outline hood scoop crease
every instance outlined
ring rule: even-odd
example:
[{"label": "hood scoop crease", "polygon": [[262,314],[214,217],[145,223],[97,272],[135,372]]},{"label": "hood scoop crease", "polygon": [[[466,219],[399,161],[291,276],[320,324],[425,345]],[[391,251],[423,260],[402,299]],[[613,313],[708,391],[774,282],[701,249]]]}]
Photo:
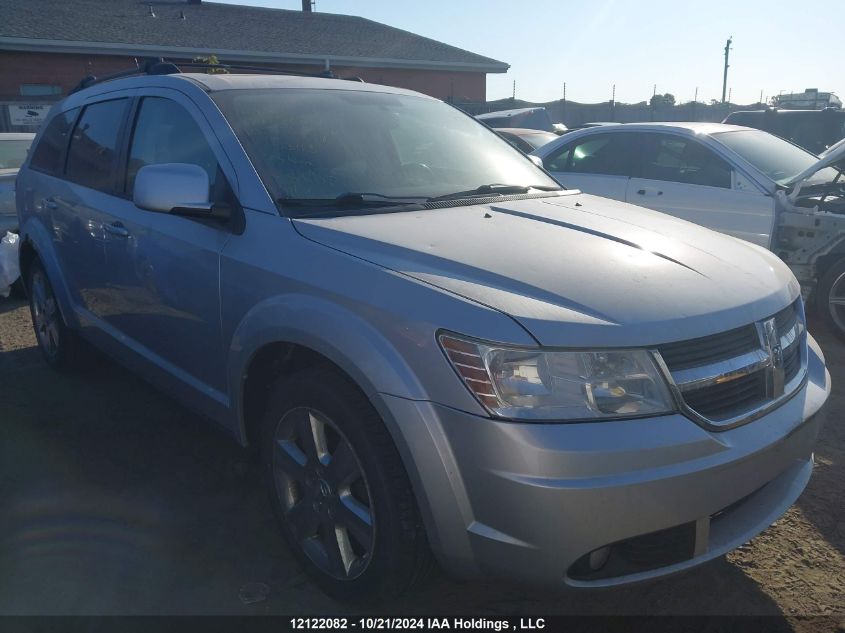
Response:
[{"label": "hood scoop crease", "polygon": [[685,268],[699,275],[704,276],[701,272],[677,260],[659,252],[649,251],[637,244],[617,236],[574,224],[550,218],[495,206],[489,207],[494,211],[513,216],[545,223],[583,233],[613,241],[620,244],[648,253]]}]

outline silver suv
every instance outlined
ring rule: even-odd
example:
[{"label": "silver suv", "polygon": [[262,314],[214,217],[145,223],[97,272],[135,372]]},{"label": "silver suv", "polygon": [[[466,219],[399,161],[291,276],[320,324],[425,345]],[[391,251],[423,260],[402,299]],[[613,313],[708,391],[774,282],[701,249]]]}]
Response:
[{"label": "silver suv", "polygon": [[340,598],[390,595],[410,588],[434,559],[455,575],[497,574],[560,586],[610,586],[675,572],[721,555],[762,531],[794,502],[810,478],[818,412],[831,388],[822,353],[807,332],[798,283],[785,265],[767,250],[652,211],[558,187],[549,175],[483,125],[438,100],[403,90],[334,79],[264,75],[174,74],[117,79],[85,87],[55,106],[18,178],[17,201],[22,239],[21,262],[39,345],[48,363],[62,369],[75,365],[92,343],[223,427],[241,444],[258,446],[281,533],[306,569],[326,591]]}]

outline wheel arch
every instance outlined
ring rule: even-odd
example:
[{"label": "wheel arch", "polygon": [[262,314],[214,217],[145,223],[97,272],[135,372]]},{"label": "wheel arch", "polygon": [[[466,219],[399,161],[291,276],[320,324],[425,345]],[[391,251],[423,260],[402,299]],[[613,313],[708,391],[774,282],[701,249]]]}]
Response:
[{"label": "wheel arch", "polygon": [[[237,417],[236,438],[242,445],[254,448],[259,435],[263,412],[269,400],[271,387],[279,376],[320,363],[330,365],[360,390],[377,412],[396,448],[410,481],[428,534],[436,551],[438,527],[422,482],[423,473],[419,472],[412,447],[405,437],[382,394],[386,393],[414,400],[424,400],[427,396],[413,373],[390,342],[371,325],[352,313],[312,297],[279,297],[259,305],[245,317],[233,338],[232,357],[233,404]],[[289,322],[292,314],[296,315],[296,325]],[[326,328],[335,335],[325,335]]]},{"label": "wheel arch", "polygon": [[34,262],[38,261],[44,268],[60,307],[60,312],[67,326],[71,328],[77,328],[79,324],[74,311],[70,291],[58,260],[51,237],[44,225],[34,219],[31,219],[21,227],[20,234],[21,242],[19,254],[19,261],[22,279],[26,288],[29,273]]},{"label": "wheel arch", "polygon": [[[288,295],[265,300],[251,309],[240,322],[233,336],[229,353],[230,381],[237,439],[246,447],[254,435],[251,426],[265,396],[262,392],[281,374],[304,368],[316,363],[329,363],[356,385],[381,414],[378,393],[387,393],[413,399],[426,399],[426,393],[413,371],[388,339],[369,322],[339,304],[308,295]],[[392,437],[398,445],[402,440],[393,424],[385,420]]]},{"label": "wheel arch", "polygon": [[818,279],[824,276],[831,267],[841,260],[845,259],[845,236],[837,242],[837,243],[830,251],[818,257],[815,262],[816,274]]}]

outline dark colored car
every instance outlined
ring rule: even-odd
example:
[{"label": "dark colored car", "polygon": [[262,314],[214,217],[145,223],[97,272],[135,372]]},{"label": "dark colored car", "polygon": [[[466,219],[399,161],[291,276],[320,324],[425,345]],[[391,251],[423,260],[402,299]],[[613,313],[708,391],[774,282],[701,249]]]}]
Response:
[{"label": "dark colored car", "polygon": [[495,131],[506,140],[524,153],[528,154],[549,142],[558,138],[558,135],[554,133],[540,130],[523,128],[496,128]]},{"label": "dark colored car", "polygon": [[822,110],[783,110],[775,108],[770,108],[765,110],[733,112],[724,119],[724,123],[756,128],[763,130],[790,141],[817,155],[841,139],[845,137],[845,110],[830,108]]},{"label": "dark colored car", "polygon": [[566,127],[558,123],[553,123],[545,107],[531,107],[492,112],[478,115],[475,118],[492,128],[526,128],[551,132],[560,134],[566,131]]}]

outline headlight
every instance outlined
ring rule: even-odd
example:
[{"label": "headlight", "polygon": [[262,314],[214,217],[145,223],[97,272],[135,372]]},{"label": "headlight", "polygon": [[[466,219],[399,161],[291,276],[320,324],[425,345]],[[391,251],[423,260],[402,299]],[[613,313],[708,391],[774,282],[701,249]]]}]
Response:
[{"label": "headlight", "polygon": [[494,415],[502,418],[557,420],[593,420],[665,414],[676,409],[665,380],[647,350],[560,351],[546,351],[539,349],[511,348],[456,337],[450,334],[441,334],[438,338],[442,348],[456,371],[476,398]]}]

